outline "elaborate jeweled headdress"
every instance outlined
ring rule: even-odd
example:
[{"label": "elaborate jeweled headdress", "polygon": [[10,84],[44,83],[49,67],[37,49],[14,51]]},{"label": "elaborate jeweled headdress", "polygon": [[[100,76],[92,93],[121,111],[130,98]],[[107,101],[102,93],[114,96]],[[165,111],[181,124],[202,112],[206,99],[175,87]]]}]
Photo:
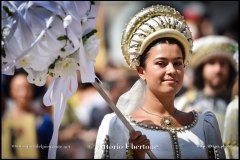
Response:
[{"label": "elaborate jeweled headdress", "polygon": [[121,44],[122,51],[125,59],[130,68],[135,69],[139,64],[139,56],[141,55],[151,42],[160,38],[165,38],[167,37],[176,39],[183,45],[185,53],[185,58],[184,63],[187,64],[189,63],[189,57],[192,52],[192,36],[189,28],[186,23],[184,19],[179,12],[169,6],[155,5],[142,10],[132,18],[126,27],[125,31],[123,33]]}]

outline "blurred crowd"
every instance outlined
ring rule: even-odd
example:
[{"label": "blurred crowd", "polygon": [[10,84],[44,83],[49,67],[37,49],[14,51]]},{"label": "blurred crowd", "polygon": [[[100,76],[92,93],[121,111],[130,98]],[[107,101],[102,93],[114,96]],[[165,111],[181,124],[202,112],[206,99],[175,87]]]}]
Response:
[{"label": "blurred crowd", "polygon": [[[162,1],[152,1],[148,2],[140,1],[120,2],[103,1],[100,3],[99,14],[97,24],[98,35],[101,40],[100,50],[95,63],[95,70],[96,74],[102,83],[102,87],[106,90],[111,100],[116,104],[120,95],[129,90],[138,78],[138,76],[136,72],[127,68],[121,53],[121,36],[125,25],[131,16],[135,14],[139,9],[155,4],[169,5],[182,12],[188,23],[192,32],[194,41],[209,36],[224,36],[229,38],[238,42],[238,1],[213,2],[209,1],[204,2],[200,1]],[[25,72],[21,70],[17,70],[14,76],[1,75],[2,131],[2,158],[47,158],[48,146],[52,137],[53,128],[52,107],[45,107],[42,100],[47,88],[51,81],[50,76],[47,83],[44,87],[37,87],[27,82],[27,76]],[[190,65],[186,67],[183,87],[177,96],[175,105],[177,109],[186,111],[194,109],[200,112],[211,110],[216,114],[225,147],[227,158],[234,158],[238,159],[238,72],[238,48],[232,55],[233,63],[227,58],[213,57],[209,57],[196,66]],[[81,83],[80,73],[78,76],[78,89],[74,95],[69,99],[59,131],[57,158],[78,159],[93,159],[94,153],[94,147],[98,128],[104,116],[112,111],[105,100],[101,96],[91,83]],[[208,53],[202,55],[207,57]]]}]

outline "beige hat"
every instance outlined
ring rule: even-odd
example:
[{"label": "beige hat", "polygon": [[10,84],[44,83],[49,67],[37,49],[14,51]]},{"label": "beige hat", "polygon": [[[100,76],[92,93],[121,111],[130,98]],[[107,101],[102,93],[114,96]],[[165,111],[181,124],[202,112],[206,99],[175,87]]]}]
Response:
[{"label": "beige hat", "polygon": [[224,36],[210,35],[212,36],[208,36],[201,38],[198,39],[193,42],[193,53],[192,58],[190,63],[193,68],[195,68],[199,66],[208,60],[213,57],[223,57],[227,59],[228,59],[235,69],[236,71],[236,61],[238,61],[234,59],[233,56],[237,51],[238,53],[238,43],[232,39],[229,38]]},{"label": "beige hat", "polygon": [[155,5],[142,10],[138,13],[131,19],[123,33],[121,44],[122,51],[125,59],[130,68],[136,69],[136,66],[139,66],[139,57],[144,51],[148,46],[150,44],[154,41],[160,38],[175,38],[183,45],[185,53],[185,59],[184,63],[187,64],[189,60],[189,56],[192,51],[192,36],[190,30],[185,21],[179,12],[169,6]]}]

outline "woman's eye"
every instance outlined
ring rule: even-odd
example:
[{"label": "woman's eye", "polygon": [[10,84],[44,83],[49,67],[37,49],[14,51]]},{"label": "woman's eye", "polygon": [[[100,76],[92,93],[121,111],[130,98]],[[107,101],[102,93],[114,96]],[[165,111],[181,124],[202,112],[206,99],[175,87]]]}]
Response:
[{"label": "woman's eye", "polygon": [[180,62],[175,62],[174,65],[177,66],[182,66],[183,64],[183,62],[182,62],[178,61]]},{"label": "woman's eye", "polygon": [[166,63],[162,62],[157,62],[156,64],[162,67],[166,66]]}]

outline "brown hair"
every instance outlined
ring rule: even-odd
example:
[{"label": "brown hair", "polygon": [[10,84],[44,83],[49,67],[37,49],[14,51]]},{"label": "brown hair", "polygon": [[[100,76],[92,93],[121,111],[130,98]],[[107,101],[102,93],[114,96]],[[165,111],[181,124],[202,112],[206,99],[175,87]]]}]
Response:
[{"label": "brown hair", "polygon": [[150,49],[158,44],[177,44],[180,48],[182,52],[183,56],[183,62],[185,59],[185,54],[183,46],[179,41],[173,38],[161,38],[159,39],[158,39],[154,41],[147,47],[143,53],[139,58],[140,66],[144,68],[145,68],[145,62],[148,57],[148,54],[147,54]]}]

